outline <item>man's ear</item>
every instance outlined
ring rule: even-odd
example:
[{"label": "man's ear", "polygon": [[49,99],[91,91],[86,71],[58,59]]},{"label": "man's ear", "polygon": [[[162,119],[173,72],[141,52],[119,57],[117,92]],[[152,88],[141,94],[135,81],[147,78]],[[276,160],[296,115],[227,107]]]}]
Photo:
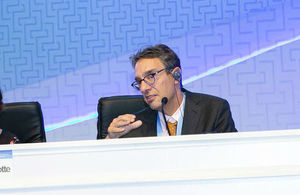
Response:
[{"label": "man's ear", "polygon": [[178,67],[174,68],[172,71],[172,75],[175,80],[176,83],[176,81],[179,82],[181,81],[181,69]]}]

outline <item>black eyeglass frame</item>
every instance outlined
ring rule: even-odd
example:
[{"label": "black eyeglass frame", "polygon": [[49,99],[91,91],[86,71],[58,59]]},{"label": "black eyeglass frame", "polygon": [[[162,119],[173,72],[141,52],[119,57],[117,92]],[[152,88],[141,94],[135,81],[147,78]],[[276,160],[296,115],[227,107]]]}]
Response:
[{"label": "black eyeglass frame", "polygon": [[[157,71],[153,73],[150,73],[144,76],[144,78],[138,81],[135,81],[130,85],[134,88],[138,90],[140,90],[140,86],[142,81],[144,81],[147,85],[152,86],[153,86],[153,85],[155,82],[155,75],[156,75],[164,70],[166,70],[166,68],[164,68],[162,69]],[[146,78],[150,76],[151,78],[148,79],[152,79],[153,77],[153,82],[151,83],[146,81]]]}]

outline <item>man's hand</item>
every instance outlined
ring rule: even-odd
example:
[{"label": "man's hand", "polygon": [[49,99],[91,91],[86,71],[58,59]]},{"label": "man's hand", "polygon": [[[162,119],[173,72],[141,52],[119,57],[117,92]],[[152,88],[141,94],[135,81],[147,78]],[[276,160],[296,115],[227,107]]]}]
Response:
[{"label": "man's hand", "polygon": [[114,119],[113,120],[110,124],[108,128],[108,134],[105,139],[118,138],[126,134],[132,130],[137,128],[141,126],[142,125],[142,121],[140,120],[135,121],[136,116],[132,114],[124,114],[126,115],[121,115]]}]

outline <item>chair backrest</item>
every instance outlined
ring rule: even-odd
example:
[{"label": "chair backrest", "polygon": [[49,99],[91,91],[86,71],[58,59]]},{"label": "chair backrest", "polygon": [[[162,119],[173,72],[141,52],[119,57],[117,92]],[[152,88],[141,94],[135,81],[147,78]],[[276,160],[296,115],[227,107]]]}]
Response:
[{"label": "chair backrest", "polygon": [[46,138],[45,134],[44,127],[43,117],[40,104],[37,102],[17,102],[15,103],[6,103],[4,110],[0,112],[0,128],[11,132],[15,134],[19,139],[21,143],[27,143],[46,142]]},{"label": "chair backrest", "polygon": [[108,128],[113,119],[123,114],[133,114],[143,109],[147,106],[143,99],[144,98],[140,95],[129,95],[125,96],[120,96],[104,97],[99,99],[98,106],[98,119],[97,128],[98,130],[97,139],[103,139],[106,137]]}]

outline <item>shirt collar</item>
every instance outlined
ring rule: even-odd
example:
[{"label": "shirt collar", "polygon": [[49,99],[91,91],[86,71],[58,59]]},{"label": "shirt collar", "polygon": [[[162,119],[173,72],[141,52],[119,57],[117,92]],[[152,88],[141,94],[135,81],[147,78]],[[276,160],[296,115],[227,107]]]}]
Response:
[{"label": "shirt collar", "polygon": [[[169,122],[173,123],[177,121],[180,121],[178,120],[182,117],[183,119],[184,111],[184,105],[185,99],[185,95],[183,92],[183,99],[180,106],[172,116],[164,115],[166,116],[166,120]],[[161,114],[163,113],[159,112],[161,116],[163,115]]]}]

